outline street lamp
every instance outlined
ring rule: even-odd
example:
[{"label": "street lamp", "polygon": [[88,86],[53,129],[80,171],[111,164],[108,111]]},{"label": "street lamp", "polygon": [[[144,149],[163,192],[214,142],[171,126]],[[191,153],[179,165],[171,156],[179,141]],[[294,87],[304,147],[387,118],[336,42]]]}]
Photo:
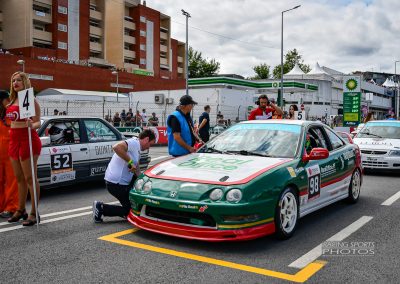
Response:
[{"label": "street lamp", "polygon": [[188,54],[188,20],[191,15],[187,12],[185,10],[181,9],[182,13],[186,18],[186,47],[185,51],[186,55],[185,54],[186,58],[186,95],[189,95],[188,88]]},{"label": "street lamp", "polygon": [[298,8],[302,5],[298,5],[290,9],[282,11],[281,14],[282,14],[281,29],[281,82],[280,93],[279,106],[282,107],[283,107],[283,17],[284,13]]},{"label": "street lamp", "polygon": [[21,59],[16,62],[20,65],[22,65],[22,72],[26,73],[25,72],[25,61]]},{"label": "street lamp", "polygon": [[395,111],[397,120],[399,118],[400,106],[399,107],[400,103],[399,88],[399,82],[396,83],[397,72],[396,67],[397,63],[400,62],[400,60],[396,61],[395,62],[395,79],[394,77],[395,83]]},{"label": "street lamp", "polygon": [[116,81],[117,97],[117,102],[119,102],[119,72],[115,70],[113,72],[112,70],[112,75],[116,75],[117,77],[116,76]]}]

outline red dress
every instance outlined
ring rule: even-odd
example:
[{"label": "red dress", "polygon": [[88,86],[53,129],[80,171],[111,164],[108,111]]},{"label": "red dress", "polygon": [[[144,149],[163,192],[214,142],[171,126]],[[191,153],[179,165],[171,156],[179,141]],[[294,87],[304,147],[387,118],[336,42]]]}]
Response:
[{"label": "red dress", "polygon": [[0,212],[4,211],[15,212],[18,208],[18,187],[17,183],[11,164],[8,153],[10,122],[9,120],[1,121],[0,119]]},{"label": "red dress", "polygon": [[[22,161],[28,159],[30,156],[28,128],[10,128],[10,142],[8,151],[9,157],[15,160],[21,159]],[[33,156],[39,156],[41,151],[42,144],[36,130],[31,129],[32,149]],[[7,108],[6,113],[7,118],[13,121],[26,121],[19,118],[19,105],[12,105]]]}]

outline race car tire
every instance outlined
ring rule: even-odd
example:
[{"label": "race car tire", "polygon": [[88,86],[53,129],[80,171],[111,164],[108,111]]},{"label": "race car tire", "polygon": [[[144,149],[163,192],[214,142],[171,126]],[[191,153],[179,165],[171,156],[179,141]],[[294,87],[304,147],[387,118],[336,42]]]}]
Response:
[{"label": "race car tire", "polygon": [[298,223],[299,215],[299,206],[298,195],[293,188],[285,188],[280,195],[276,208],[275,215],[275,229],[277,238],[284,240],[290,238],[294,233]]},{"label": "race car tire", "polygon": [[357,203],[360,195],[361,185],[361,174],[359,170],[357,168],[353,173],[351,179],[348,191],[349,195],[347,199],[348,202],[352,204]]}]

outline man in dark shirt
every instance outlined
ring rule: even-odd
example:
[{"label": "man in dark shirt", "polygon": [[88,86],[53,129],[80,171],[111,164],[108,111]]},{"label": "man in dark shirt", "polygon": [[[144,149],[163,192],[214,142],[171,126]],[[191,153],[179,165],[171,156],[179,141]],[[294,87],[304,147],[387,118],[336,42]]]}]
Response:
[{"label": "man in dark shirt", "polygon": [[159,119],[157,118],[159,117],[157,117],[155,112],[153,112],[151,117],[150,117],[148,121],[151,126],[158,126]]},{"label": "man in dark shirt", "polygon": [[169,154],[173,156],[180,156],[194,152],[195,152],[194,146],[196,139],[193,129],[194,125],[190,113],[196,103],[191,96],[185,95],[180,98],[180,104],[175,111],[168,117],[167,122],[168,146]]},{"label": "man in dark shirt", "polygon": [[199,119],[199,134],[202,140],[202,141],[207,142],[209,141],[209,137],[210,121],[209,114],[211,109],[209,105],[207,105],[204,107],[204,111],[202,114]]}]

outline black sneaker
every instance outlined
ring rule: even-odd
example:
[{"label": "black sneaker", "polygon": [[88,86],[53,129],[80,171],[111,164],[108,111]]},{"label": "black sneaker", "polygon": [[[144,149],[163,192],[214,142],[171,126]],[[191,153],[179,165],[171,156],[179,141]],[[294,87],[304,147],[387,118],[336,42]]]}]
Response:
[{"label": "black sneaker", "polygon": [[93,219],[95,223],[99,223],[103,222],[102,216],[103,214],[103,207],[102,209],[103,203],[99,201],[94,201],[93,204],[93,208],[92,206],[93,212]]}]

